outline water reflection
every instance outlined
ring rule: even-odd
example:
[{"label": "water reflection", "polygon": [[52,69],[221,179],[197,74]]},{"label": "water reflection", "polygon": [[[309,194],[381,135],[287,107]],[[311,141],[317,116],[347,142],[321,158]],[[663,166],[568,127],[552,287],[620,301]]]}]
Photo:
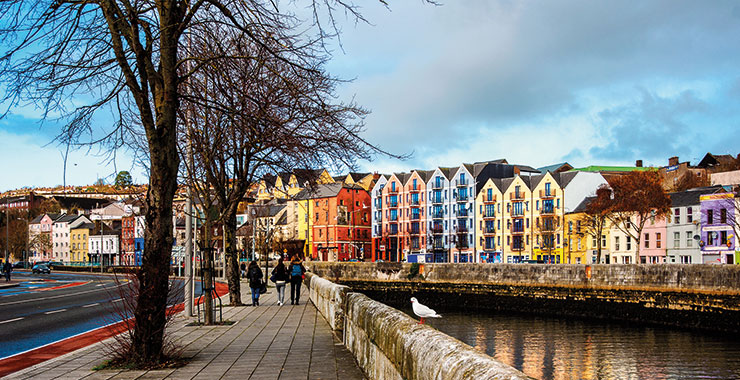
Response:
[{"label": "water reflection", "polygon": [[428,320],[429,324],[518,369],[535,378],[552,379],[740,379],[740,343],[736,337],[656,327],[645,327],[587,321],[500,314],[454,314],[446,313],[442,319]]}]

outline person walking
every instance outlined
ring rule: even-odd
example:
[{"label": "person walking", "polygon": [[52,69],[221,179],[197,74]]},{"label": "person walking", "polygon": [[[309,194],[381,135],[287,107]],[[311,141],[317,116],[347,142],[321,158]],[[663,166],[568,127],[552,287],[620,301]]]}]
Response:
[{"label": "person walking", "polygon": [[3,268],[5,274],[6,280],[6,282],[10,282],[11,280],[11,276],[12,266],[8,260],[4,265]]},{"label": "person walking", "polygon": [[303,279],[303,276],[306,270],[301,261],[298,255],[294,255],[291,261],[290,266],[288,270],[290,276],[291,290],[291,305],[299,305],[300,295],[300,290]]},{"label": "person walking", "polygon": [[262,282],[263,274],[256,261],[250,261],[247,271],[247,278],[249,281],[249,285],[251,289],[252,301],[252,306],[258,306],[259,304],[260,289],[262,286]]},{"label": "person walking", "polygon": [[284,304],[284,297],[285,293],[286,283],[289,279],[288,271],[283,261],[284,261],[282,255],[278,261],[277,266],[273,269],[272,274],[276,288],[278,296],[278,305],[281,306]]}]

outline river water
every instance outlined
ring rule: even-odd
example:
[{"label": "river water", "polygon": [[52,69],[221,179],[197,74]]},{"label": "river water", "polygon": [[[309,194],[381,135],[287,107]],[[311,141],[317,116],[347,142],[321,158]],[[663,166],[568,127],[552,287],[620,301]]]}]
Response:
[{"label": "river water", "polygon": [[538,379],[740,379],[740,337],[668,328],[593,321],[506,314],[451,313],[443,315],[442,319],[427,320],[428,324]]}]

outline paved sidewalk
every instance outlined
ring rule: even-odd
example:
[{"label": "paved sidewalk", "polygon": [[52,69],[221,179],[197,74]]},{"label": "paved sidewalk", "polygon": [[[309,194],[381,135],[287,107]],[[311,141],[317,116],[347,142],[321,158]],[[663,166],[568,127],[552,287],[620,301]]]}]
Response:
[{"label": "paved sidewalk", "polygon": [[[302,287],[302,303],[298,306],[290,306],[288,293],[288,304],[281,307],[277,306],[275,288],[270,288],[267,294],[262,295],[259,307],[224,307],[223,319],[237,322],[229,326],[186,326],[193,318],[185,318],[182,313],[175,320],[170,332],[184,349],[184,356],[193,358],[186,366],[176,369],[148,371],[121,371],[115,370],[93,371],[92,368],[104,360],[102,342],[9,375],[5,379],[224,379],[365,379],[351,354],[334,335],[326,321],[308,299],[306,289]],[[242,300],[251,300],[247,282],[242,282]]]}]

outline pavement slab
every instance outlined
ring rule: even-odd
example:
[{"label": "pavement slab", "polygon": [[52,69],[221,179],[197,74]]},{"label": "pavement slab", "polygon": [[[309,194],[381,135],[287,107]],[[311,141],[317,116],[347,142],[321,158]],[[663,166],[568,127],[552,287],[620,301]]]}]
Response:
[{"label": "pavement slab", "polygon": [[[181,349],[184,356],[190,358],[187,365],[174,369],[143,371],[127,371],[113,370],[93,371],[92,368],[105,360],[103,348],[110,340],[99,343],[41,363],[9,375],[3,379],[127,379],[232,379],[336,379],[349,380],[365,378],[353,357],[333,332],[327,322],[309,301],[296,306],[290,305],[277,306],[276,292],[271,287],[267,294],[261,295],[259,307],[237,307],[223,306],[223,319],[236,323],[225,326],[187,326],[192,322],[197,321],[197,317],[186,318],[182,312],[173,321],[168,333]],[[251,301],[247,283],[242,282],[242,300]],[[227,295],[221,299],[226,303],[228,299]]]}]

